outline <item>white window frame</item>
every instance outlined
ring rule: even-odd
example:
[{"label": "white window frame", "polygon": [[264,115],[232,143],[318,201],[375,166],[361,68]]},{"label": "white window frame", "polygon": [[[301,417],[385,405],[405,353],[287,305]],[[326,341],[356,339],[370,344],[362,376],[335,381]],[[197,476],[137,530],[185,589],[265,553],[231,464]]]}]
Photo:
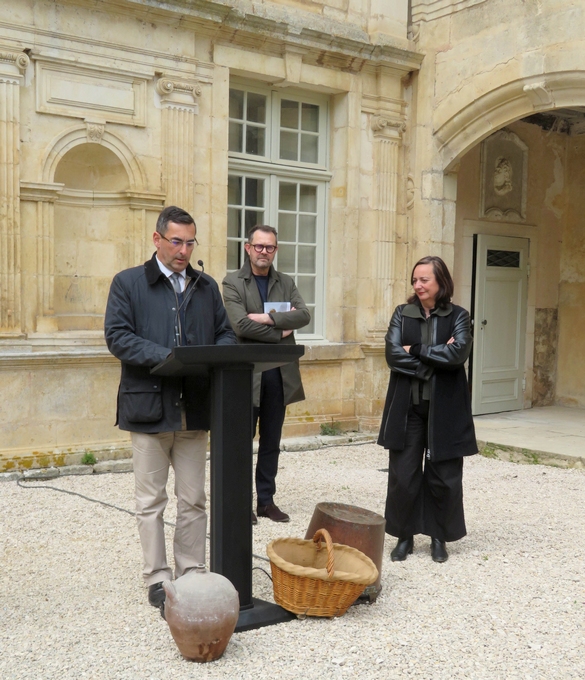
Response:
[{"label": "white window frame", "polygon": [[[317,187],[317,205],[315,271],[315,293],[314,308],[311,304],[314,332],[307,333],[300,329],[295,334],[304,340],[322,340],[325,336],[325,323],[326,239],[329,183],[332,176],[327,167],[329,152],[329,102],[327,97],[295,91],[280,91],[271,87],[263,87],[232,78],[229,89],[237,89],[265,95],[267,111],[266,121],[267,133],[265,137],[265,155],[261,156],[236,152],[229,152],[229,174],[251,176],[265,180],[264,193],[264,214],[266,223],[278,227],[278,191],[279,181],[289,181],[310,184]],[[318,163],[310,163],[299,161],[283,160],[279,159],[280,131],[279,119],[282,99],[319,105]],[[278,251],[273,265],[278,269]],[[242,258],[244,240],[240,244]],[[230,237],[230,240],[238,240],[242,237]]]}]

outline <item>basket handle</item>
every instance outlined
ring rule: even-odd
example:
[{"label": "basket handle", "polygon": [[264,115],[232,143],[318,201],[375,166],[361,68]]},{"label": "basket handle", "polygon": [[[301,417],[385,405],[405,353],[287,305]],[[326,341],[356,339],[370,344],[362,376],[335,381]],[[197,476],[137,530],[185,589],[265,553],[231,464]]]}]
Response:
[{"label": "basket handle", "polygon": [[317,550],[321,550],[321,537],[325,540],[328,555],[326,567],[329,578],[333,578],[334,572],[334,554],[333,543],[330,534],[326,529],[322,528],[323,529],[318,529],[314,535],[313,540],[317,545]]}]

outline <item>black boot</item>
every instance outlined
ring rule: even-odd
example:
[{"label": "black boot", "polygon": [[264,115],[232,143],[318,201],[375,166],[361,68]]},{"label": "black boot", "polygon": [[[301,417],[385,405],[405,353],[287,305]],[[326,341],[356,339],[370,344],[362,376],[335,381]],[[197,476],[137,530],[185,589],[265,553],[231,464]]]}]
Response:
[{"label": "black boot", "polygon": [[445,542],[435,538],[431,538],[431,554],[433,561],[440,563],[446,562],[448,559],[448,554],[446,549]]},{"label": "black boot", "polygon": [[407,556],[413,552],[413,536],[404,538],[399,538],[395,548],[391,551],[391,559],[394,563],[394,561],[403,561],[407,559]]}]

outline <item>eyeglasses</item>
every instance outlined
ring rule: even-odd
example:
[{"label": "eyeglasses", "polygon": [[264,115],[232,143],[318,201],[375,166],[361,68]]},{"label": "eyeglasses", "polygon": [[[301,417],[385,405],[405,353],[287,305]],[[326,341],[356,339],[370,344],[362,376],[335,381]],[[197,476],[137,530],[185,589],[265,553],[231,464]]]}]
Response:
[{"label": "eyeglasses", "polygon": [[196,245],[198,245],[197,239],[189,240],[186,241],[176,238],[167,239],[164,235],[160,234],[161,238],[162,238],[171,244],[174,248],[181,248],[185,245],[188,248],[192,248]]},{"label": "eyeglasses", "polygon": [[277,250],[277,246],[269,245],[254,244],[250,244],[253,249],[254,249],[256,253],[260,254],[261,253],[265,250],[267,254],[271,254],[275,252]]}]

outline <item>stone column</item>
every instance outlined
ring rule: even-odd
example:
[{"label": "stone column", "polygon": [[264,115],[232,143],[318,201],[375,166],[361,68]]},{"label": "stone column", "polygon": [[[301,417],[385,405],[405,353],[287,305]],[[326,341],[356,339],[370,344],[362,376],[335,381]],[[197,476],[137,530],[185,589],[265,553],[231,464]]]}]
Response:
[{"label": "stone column", "polygon": [[20,251],[20,207],[19,203],[20,155],[20,97],[19,88],[24,82],[24,74],[29,64],[29,57],[23,53],[12,53],[0,52],[0,238],[0,332],[10,333],[21,333]]},{"label": "stone column", "polygon": [[163,75],[157,82],[156,91],[160,96],[163,109],[162,114],[162,136],[163,184],[166,188],[166,205],[178,205],[193,215],[195,207],[195,142],[195,117],[198,112],[197,98],[201,95],[201,87],[196,81],[180,82],[172,77]]},{"label": "stone column", "polygon": [[374,303],[375,309],[374,328],[370,330],[370,335],[378,337],[385,335],[394,304],[394,288],[397,272],[403,269],[396,267],[397,219],[402,134],[405,126],[403,121],[379,116],[373,116],[371,124],[374,136],[374,196],[373,205],[377,218],[377,232],[375,240],[376,259],[373,263],[372,281],[374,288]]},{"label": "stone column", "polygon": [[26,202],[31,202],[35,204],[34,217],[34,232],[36,236],[36,294],[37,298],[35,331],[42,333],[51,333],[58,330],[57,323],[54,312],[54,205],[65,184],[21,182],[21,201]]}]

